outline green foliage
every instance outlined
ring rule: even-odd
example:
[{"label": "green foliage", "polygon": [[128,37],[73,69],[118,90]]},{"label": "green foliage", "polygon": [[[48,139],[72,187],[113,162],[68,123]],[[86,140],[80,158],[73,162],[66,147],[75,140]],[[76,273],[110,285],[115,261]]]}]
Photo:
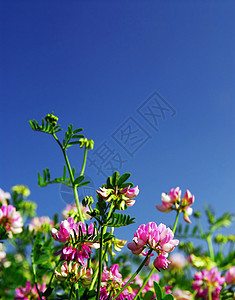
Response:
[{"label": "green foliage", "polygon": [[45,119],[42,119],[42,122],[40,126],[37,121],[34,119],[35,120],[30,120],[29,123],[31,127],[34,131],[37,131],[46,133],[50,134],[54,134],[62,130],[60,127],[60,125],[53,125],[55,124],[48,122],[50,121],[45,121]]},{"label": "green foliage", "polygon": [[4,240],[8,238],[8,234],[6,228],[2,226],[0,226],[0,241]]},{"label": "green foliage", "polygon": [[126,215],[122,214],[114,213],[109,221],[104,225],[111,227],[120,227],[129,225],[135,223],[134,219],[136,218],[131,218],[130,215]]}]

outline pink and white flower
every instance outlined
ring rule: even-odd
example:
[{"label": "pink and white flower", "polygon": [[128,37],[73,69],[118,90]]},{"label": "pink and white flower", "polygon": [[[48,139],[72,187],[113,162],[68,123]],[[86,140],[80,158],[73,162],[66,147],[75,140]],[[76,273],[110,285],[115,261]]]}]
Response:
[{"label": "pink and white flower", "polygon": [[193,294],[191,292],[182,290],[180,289],[176,289],[175,291],[174,289],[173,295],[176,300],[194,300]]},{"label": "pink and white flower", "polygon": [[235,284],[235,266],[231,266],[233,267],[230,267],[227,271],[225,275],[225,280],[227,284]]},{"label": "pink and white flower", "polygon": [[[25,287],[16,288],[15,290],[16,294],[14,297],[15,300],[21,300],[38,299],[40,300],[40,298],[39,296],[35,284],[32,288],[30,282],[31,281],[27,281],[27,282]],[[46,284],[44,282],[41,286],[38,284],[39,291],[44,292],[46,288]],[[45,296],[41,296],[43,300],[46,299]]]},{"label": "pink and white flower", "polygon": [[[119,271],[119,266],[116,264],[112,265],[109,271],[105,266],[102,275],[101,284],[100,295],[100,299],[104,300],[111,299],[118,293],[120,289],[124,286],[126,282],[123,282],[121,273]],[[126,299],[131,300],[134,298],[135,295],[129,285],[116,299],[118,300],[122,300]],[[110,296],[111,293],[111,298]]]},{"label": "pink and white flower", "polygon": [[43,216],[41,217],[34,217],[31,221],[29,225],[29,231],[33,231],[34,230],[36,232],[40,231],[44,231],[46,227],[47,231],[49,228],[50,230],[53,225],[54,227],[54,222],[47,216]]},{"label": "pink and white flower", "polygon": [[209,271],[205,269],[200,272],[194,274],[194,280],[192,285],[192,289],[196,291],[196,298],[200,298],[200,297],[204,300],[208,300],[208,293],[211,292],[212,298],[213,300],[217,300],[221,299],[219,297],[220,291],[222,288],[223,283],[225,282],[225,278],[221,276],[220,272],[218,271],[216,267],[214,267]]},{"label": "pink and white flower", "polygon": [[[81,265],[85,265],[85,259],[89,258],[92,252],[90,248],[98,249],[100,246],[98,242],[95,242],[89,239],[89,235],[93,235],[96,231],[92,222],[88,228],[88,233],[85,224],[81,222],[75,223],[74,219],[71,217],[66,220],[62,221],[60,225],[60,231],[52,227],[51,233],[53,238],[57,241],[64,243],[66,243],[60,251],[53,254],[57,255],[61,255],[60,260],[73,261],[80,263]],[[87,236],[87,240],[83,240],[79,243],[80,234]]]},{"label": "pink and white flower", "polygon": [[[177,239],[173,239],[174,235],[172,231],[168,226],[168,228],[162,223],[157,226],[157,224],[153,222],[149,222],[147,225],[143,224],[139,227],[134,235],[133,241],[126,246],[132,251],[133,254],[138,255],[142,253],[145,248],[154,250],[157,254],[162,255],[158,258],[156,258],[154,263],[156,268],[160,269],[162,268],[166,268],[170,262],[166,258],[170,252],[172,252],[179,242]],[[143,255],[147,255],[144,252]]]},{"label": "pink and white flower", "polygon": [[0,225],[5,228],[8,233],[10,239],[11,238],[13,237],[13,233],[15,234],[23,232],[22,231],[23,223],[22,218],[19,212],[11,205],[6,205],[8,206],[3,205],[0,209]]},{"label": "pink and white flower", "polygon": [[156,205],[156,207],[159,211],[167,213],[168,212],[172,210],[175,210],[179,212],[183,212],[184,216],[184,220],[189,223],[191,223],[189,216],[192,214],[193,210],[191,206],[194,202],[194,196],[189,192],[191,191],[187,190],[183,198],[181,200],[181,191],[179,187],[170,190],[169,194],[164,193],[163,192],[161,197],[162,203],[161,205]]}]

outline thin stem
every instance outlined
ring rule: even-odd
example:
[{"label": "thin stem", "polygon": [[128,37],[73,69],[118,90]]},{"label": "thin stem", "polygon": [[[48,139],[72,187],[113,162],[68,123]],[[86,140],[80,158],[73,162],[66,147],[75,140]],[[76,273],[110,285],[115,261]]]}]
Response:
[{"label": "thin stem", "polygon": [[69,295],[69,300],[72,300],[73,298],[73,294],[74,284],[72,284],[71,287]]},{"label": "thin stem", "polygon": [[53,136],[56,141],[60,147],[62,151],[66,164],[69,174],[71,183],[72,183],[75,199],[76,204],[80,220],[80,221],[84,223],[84,219],[82,214],[81,211],[79,204],[79,199],[77,189],[75,185],[74,184],[74,177],[70,164],[68,157],[65,150],[63,146],[60,142],[55,134],[53,132]]},{"label": "thin stem", "polygon": [[87,157],[88,148],[86,147],[85,146],[84,156],[82,168],[80,175],[80,176],[83,175],[85,170]]},{"label": "thin stem", "polygon": [[209,234],[206,239],[206,240],[208,244],[208,246],[210,257],[213,261],[214,259],[214,254],[212,242],[211,237],[211,235]]},{"label": "thin stem", "polygon": [[174,234],[176,230],[179,217],[179,213],[181,212],[177,211],[177,213],[174,225],[172,232],[173,231]]},{"label": "thin stem", "polygon": [[98,280],[97,291],[96,300],[99,300],[100,294],[101,281],[102,273],[103,257],[103,237],[104,227],[101,227],[100,239],[100,243],[99,260],[99,267]]},{"label": "thin stem", "polygon": [[148,252],[147,256],[145,258],[139,267],[136,271],[127,282],[122,288],[112,299],[113,300],[115,300],[125,289],[132,281],[141,270],[145,264],[153,250],[154,249],[150,249]]},{"label": "thin stem", "polygon": [[211,286],[209,286],[208,289],[208,299],[211,300],[212,300],[212,293]]},{"label": "thin stem", "polygon": [[149,280],[155,271],[155,268],[153,268],[149,274],[148,276],[143,283],[141,287],[136,295],[133,300],[136,300],[138,296],[139,296],[143,289],[146,285]]},{"label": "thin stem", "polygon": [[33,271],[34,279],[34,281],[38,295],[40,299],[41,300],[43,300],[40,293],[37,283],[36,276],[36,270],[34,262],[33,254],[33,250],[31,253],[31,259]]}]

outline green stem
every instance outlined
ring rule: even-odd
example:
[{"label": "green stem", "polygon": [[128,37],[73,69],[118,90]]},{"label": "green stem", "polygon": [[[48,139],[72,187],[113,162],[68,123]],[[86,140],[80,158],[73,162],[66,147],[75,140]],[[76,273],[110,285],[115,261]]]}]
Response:
[{"label": "green stem", "polygon": [[99,260],[99,267],[98,280],[97,291],[96,300],[99,300],[100,294],[101,281],[102,273],[103,257],[103,237],[104,227],[101,227],[100,238],[100,243]]},{"label": "green stem", "polygon": [[99,269],[97,268],[93,276],[93,277],[89,290],[91,291],[93,289],[98,275]]},{"label": "green stem", "polygon": [[36,270],[34,262],[33,254],[33,250],[31,253],[31,254],[32,270],[33,268],[34,281],[38,295],[40,299],[41,300],[43,300],[40,293],[37,283],[36,274]]},{"label": "green stem", "polygon": [[87,156],[88,149],[89,148],[85,147],[84,156],[82,168],[80,175],[81,177],[84,173],[86,164]]},{"label": "green stem", "polygon": [[149,274],[148,276],[143,283],[141,287],[136,295],[133,300],[136,300],[138,296],[139,296],[143,289],[146,285],[149,280],[155,271],[155,268],[153,268]]},{"label": "green stem", "polygon": [[145,264],[153,250],[154,249],[150,249],[148,252],[147,256],[145,258],[139,267],[136,271],[127,282],[122,288],[112,299],[113,300],[115,300],[125,289],[132,281],[141,270]]},{"label": "green stem", "polygon": [[73,298],[73,294],[74,284],[72,284],[71,287],[69,295],[69,300],[72,300]]},{"label": "green stem", "polygon": [[212,300],[212,295],[211,286],[209,286],[208,289],[208,299],[211,300]]},{"label": "green stem", "polygon": [[211,235],[209,234],[206,239],[206,240],[208,244],[208,246],[210,257],[214,262],[214,254],[212,242]]},{"label": "green stem", "polygon": [[174,225],[172,232],[173,231],[174,234],[176,230],[179,217],[179,213],[181,212],[177,211],[177,213]]},{"label": "green stem", "polygon": [[80,221],[84,223],[84,219],[82,214],[81,211],[79,204],[79,199],[78,195],[77,188],[74,184],[74,177],[70,164],[68,157],[65,150],[63,146],[60,142],[55,134],[53,134],[53,136],[56,141],[59,145],[62,151],[66,164],[69,174],[71,183],[72,183],[75,199],[76,204],[80,220]]}]

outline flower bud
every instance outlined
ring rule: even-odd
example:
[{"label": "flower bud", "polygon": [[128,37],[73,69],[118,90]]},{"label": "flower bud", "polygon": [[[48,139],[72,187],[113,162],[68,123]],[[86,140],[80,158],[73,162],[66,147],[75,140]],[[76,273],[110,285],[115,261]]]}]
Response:
[{"label": "flower bud", "polygon": [[58,121],[58,117],[54,116],[52,112],[51,114],[47,114],[45,117],[45,120],[53,126],[56,126]]}]

